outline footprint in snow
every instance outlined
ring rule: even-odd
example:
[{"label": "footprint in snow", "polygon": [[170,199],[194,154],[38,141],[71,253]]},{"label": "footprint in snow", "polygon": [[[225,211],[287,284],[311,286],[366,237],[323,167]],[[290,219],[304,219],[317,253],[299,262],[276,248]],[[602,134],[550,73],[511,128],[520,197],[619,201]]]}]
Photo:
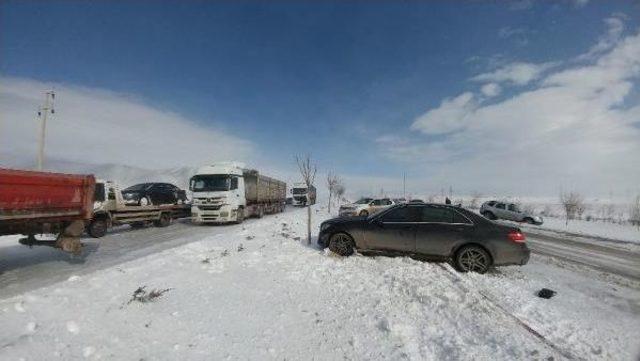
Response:
[{"label": "footprint in snow", "polygon": [[73,334],[78,334],[80,330],[79,327],[76,322],[72,321],[68,321],[66,324],[67,331]]},{"label": "footprint in snow", "polygon": [[23,303],[22,301],[14,304],[14,308],[17,312],[22,313],[26,312],[26,311],[23,305]]}]

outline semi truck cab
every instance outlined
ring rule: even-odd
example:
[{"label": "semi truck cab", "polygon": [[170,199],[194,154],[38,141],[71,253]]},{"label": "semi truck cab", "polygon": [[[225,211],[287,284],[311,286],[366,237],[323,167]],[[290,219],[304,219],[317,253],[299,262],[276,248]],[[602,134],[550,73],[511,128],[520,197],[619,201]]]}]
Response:
[{"label": "semi truck cab", "polygon": [[308,188],[305,182],[298,182],[300,183],[295,183],[291,191],[293,198],[292,204],[299,206],[311,205],[315,204],[316,194],[315,187]]},{"label": "semi truck cab", "polygon": [[245,181],[243,175],[243,165],[233,163],[231,164],[219,164],[201,167],[197,172],[190,180],[189,188],[192,193],[192,206],[191,213],[192,221],[196,223],[217,222],[241,222],[245,216],[246,200]]}]

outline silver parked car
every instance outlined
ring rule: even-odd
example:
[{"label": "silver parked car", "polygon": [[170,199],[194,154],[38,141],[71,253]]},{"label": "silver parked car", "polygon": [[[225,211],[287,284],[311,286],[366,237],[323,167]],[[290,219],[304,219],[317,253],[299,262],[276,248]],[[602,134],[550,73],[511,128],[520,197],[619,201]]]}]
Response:
[{"label": "silver parked car", "polygon": [[517,204],[494,201],[489,201],[484,203],[483,203],[480,209],[480,213],[485,217],[492,220],[501,219],[519,222],[525,222],[530,224],[541,225],[543,222],[543,218],[520,210]]}]

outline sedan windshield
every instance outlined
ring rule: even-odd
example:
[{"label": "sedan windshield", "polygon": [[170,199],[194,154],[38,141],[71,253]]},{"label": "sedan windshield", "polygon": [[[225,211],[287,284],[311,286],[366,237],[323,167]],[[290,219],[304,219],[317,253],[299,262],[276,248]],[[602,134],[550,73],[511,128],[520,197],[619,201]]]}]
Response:
[{"label": "sedan windshield", "polygon": [[195,192],[204,191],[228,191],[230,188],[230,177],[227,175],[197,175],[192,177],[190,183],[190,190]]},{"label": "sedan windshield", "polygon": [[145,190],[152,186],[154,184],[150,183],[141,183],[143,184],[139,184],[129,187],[124,190],[124,192],[135,191],[140,191]]},{"label": "sedan windshield", "polygon": [[369,198],[363,198],[355,202],[355,204],[367,204],[372,200]]}]

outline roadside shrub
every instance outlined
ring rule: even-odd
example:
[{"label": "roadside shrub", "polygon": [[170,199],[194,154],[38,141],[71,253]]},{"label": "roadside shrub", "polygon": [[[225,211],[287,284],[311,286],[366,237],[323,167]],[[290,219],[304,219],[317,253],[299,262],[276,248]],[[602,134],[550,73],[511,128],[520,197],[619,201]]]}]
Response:
[{"label": "roadside shrub", "polygon": [[635,202],[631,205],[629,213],[629,219],[630,223],[640,228],[640,195],[639,195],[637,196],[636,197]]},{"label": "roadside shrub", "polygon": [[580,194],[576,192],[572,192],[566,193],[562,192],[560,196],[560,202],[562,205],[565,217],[565,223],[568,224],[569,220],[579,219],[582,215],[586,209],[584,201],[584,197]]}]

